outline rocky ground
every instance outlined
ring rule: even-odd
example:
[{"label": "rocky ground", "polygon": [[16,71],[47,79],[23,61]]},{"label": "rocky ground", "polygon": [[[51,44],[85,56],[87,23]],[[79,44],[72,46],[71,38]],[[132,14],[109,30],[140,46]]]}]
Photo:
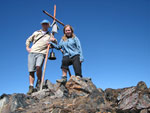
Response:
[{"label": "rocky ground", "polygon": [[102,89],[98,88],[94,85],[90,79],[86,78],[77,78],[73,75],[68,82],[64,85],[59,83],[53,84],[48,80],[45,81],[44,85],[44,89],[41,91],[33,93],[31,96],[24,94],[14,94],[10,95],[4,94],[0,96],[0,113],[150,113],[150,88],[147,88],[146,84],[143,82],[138,82],[137,86],[120,89],[111,89],[109,88],[104,91]]}]

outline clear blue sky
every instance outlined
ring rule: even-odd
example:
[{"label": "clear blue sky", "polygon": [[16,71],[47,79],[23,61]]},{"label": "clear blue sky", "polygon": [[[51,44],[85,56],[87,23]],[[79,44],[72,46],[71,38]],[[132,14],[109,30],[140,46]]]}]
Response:
[{"label": "clear blue sky", "polygon": [[[98,87],[103,89],[110,88],[121,88],[136,85],[140,80],[145,81],[149,88],[150,84],[150,0],[1,0],[0,7],[0,53],[0,94],[5,93],[26,93],[28,89],[29,83],[28,79],[27,60],[27,56],[28,54],[26,50],[25,41],[35,30],[39,30],[41,28],[40,23],[43,19],[49,19],[52,23],[52,19],[50,18],[41,11],[44,9],[53,15],[53,7],[55,3],[57,6],[57,12],[56,17],[60,20],[66,24],[69,24],[73,26],[76,34],[80,40],[82,45],[85,61],[82,66],[83,68],[83,77],[91,77],[94,84]],[[48,79],[55,84],[55,80],[61,78],[61,72],[60,67],[61,63],[62,55],[60,51],[55,50],[57,60],[53,61],[48,61],[45,79]],[[62,31],[62,26],[60,25],[60,29],[59,34],[56,35],[58,42],[63,34]],[[74,74],[71,66],[71,73]]]}]

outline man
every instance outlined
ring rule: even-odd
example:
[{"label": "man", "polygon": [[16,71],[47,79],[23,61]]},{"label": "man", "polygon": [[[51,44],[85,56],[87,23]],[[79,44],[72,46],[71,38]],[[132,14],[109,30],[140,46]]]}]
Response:
[{"label": "man", "polygon": [[[30,84],[28,93],[26,94],[30,94],[29,95],[33,93],[34,89],[34,82],[35,78],[34,74],[36,71],[38,82],[37,80],[38,87],[37,85],[38,89],[40,87],[42,72],[42,68],[46,53],[47,47],[48,42],[53,41],[55,44],[56,42],[56,38],[55,40],[52,36],[51,37],[49,32],[48,29],[50,26],[50,22],[47,20],[43,20],[41,23],[42,29],[34,32],[26,41],[26,49],[29,53],[28,58],[28,66],[29,76],[29,80]],[[31,48],[30,49],[30,45],[31,41],[33,44]]]},{"label": "man", "polygon": [[82,73],[81,64],[84,60],[83,56],[82,51],[81,45],[79,40],[74,34],[74,32],[72,26],[68,25],[66,25],[63,30],[64,34],[64,35],[61,40],[59,44],[59,45],[54,44],[56,43],[51,42],[49,43],[57,49],[62,49],[63,51],[63,56],[61,68],[62,70],[62,79],[58,80],[57,81],[57,82],[62,83],[66,83],[67,81],[67,73],[69,65],[73,65],[73,66],[75,73],[76,77],[82,77]]}]

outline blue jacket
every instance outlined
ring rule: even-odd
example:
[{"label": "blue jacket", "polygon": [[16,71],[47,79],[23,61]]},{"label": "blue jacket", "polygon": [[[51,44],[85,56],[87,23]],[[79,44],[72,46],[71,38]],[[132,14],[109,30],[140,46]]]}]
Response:
[{"label": "blue jacket", "polygon": [[51,43],[54,47],[54,48],[58,49],[56,50],[63,49],[63,55],[65,56],[69,56],[71,58],[76,55],[80,55],[80,61],[83,61],[84,59],[82,54],[82,50],[80,42],[78,38],[76,37],[72,38],[69,38],[65,41],[64,42],[62,38],[59,44],[59,45],[54,44],[56,43],[50,42],[50,45]]}]

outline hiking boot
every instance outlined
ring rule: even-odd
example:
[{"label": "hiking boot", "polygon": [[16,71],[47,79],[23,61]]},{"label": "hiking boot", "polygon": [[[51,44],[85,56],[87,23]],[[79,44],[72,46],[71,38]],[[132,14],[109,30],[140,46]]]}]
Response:
[{"label": "hiking boot", "polygon": [[67,81],[67,77],[65,76],[61,76],[63,77],[59,80],[55,80],[59,83],[66,83]]},{"label": "hiking boot", "polygon": [[34,87],[33,86],[29,86],[29,92],[28,90],[27,94],[30,95],[34,92]]},{"label": "hiking boot", "polygon": [[81,79],[82,77],[83,76],[79,76],[77,74],[76,78],[78,79]]},{"label": "hiking boot", "polygon": [[41,82],[40,80],[37,80],[36,85],[36,90],[39,91],[40,90]]}]

